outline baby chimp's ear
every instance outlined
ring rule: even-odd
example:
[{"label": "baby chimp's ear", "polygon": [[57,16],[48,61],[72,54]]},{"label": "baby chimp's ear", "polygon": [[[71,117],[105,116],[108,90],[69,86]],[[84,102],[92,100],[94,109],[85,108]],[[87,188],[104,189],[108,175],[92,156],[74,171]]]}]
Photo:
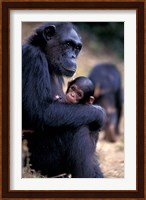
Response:
[{"label": "baby chimp's ear", "polygon": [[88,103],[91,104],[93,104],[95,98],[92,96],[90,96]]}]

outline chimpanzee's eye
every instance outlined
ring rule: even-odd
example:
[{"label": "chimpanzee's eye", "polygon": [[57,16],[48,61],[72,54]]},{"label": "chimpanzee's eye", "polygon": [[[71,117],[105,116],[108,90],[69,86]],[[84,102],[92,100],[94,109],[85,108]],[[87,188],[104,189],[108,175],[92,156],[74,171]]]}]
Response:
[{"label": "chimpanzee's eye", "polygon": [[70,42],[65,42],[64,45],[65,48],[70,48],[71,45]]},{"label": "chimpanzee's eye", "polygon": [[71,88],[74,92],[75,91],[75,87],[73,86],[71,86]]},{"label": "chimpanzee's eye", "polygon": [[82,97],[82,94],[79,92],[77,93],[79,97]]},{"label": "chimpanzee's eye", "polygon": [[70,42],[68,42],[67,41],[66,46],[71,46]]},{"label": "chimpanzee's eye", "polygon": [[66,41],[65,44],[66,47],[73,47],[73,45],[74,45],[72,41]]},{"label": "chimpanzee's eye", "polygon": [[82,47],[81,45],[77,45],[76,48],[76,49],[80,51]]}]

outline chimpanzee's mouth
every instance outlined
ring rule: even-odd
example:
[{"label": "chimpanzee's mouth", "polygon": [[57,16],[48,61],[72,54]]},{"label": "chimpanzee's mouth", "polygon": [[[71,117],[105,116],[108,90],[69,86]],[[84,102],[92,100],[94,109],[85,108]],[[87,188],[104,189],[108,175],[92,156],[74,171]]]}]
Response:
[{"label": "chimpanzee's mouth", "polygon": [[65,74],[65,75],[70,77],[73,76],[76,71],[76,67],[72,68],[74,67],[70,68],[68,68],[63,66],[63,68],[64,68],[66,73]]},{"label": "chimpanzee's mouth", "polygon": [[63,65],[63,68],[67,71],[69,71],[75,73],[76,71],[76,66],[71,68],[65,67]]}]

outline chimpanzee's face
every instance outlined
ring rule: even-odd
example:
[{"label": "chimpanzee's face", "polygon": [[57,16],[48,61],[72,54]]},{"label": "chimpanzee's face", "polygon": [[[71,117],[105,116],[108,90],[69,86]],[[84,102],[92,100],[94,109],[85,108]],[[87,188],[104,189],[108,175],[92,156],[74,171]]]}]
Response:
[{"label": "chimpanzee's face", "polygon": [[83,99],[84,95],[84,92],[76,85],[74,84],[70,86],[68,90],[68,93],[66,95],[66,101],[69,103],[78,103]]},{"label": "chimpanzee's face", "polygon": [[55,72],[56,74],[63,75],[71,77],[76,71],[76,60],[79,53],[82,47],[82,44],[80,38],[75,30],[72,28],[67,27],[66,29],[57,30],[56,28],[54,31],[53,36],[49,37],[46,48],[48,62],[49,64]]}]

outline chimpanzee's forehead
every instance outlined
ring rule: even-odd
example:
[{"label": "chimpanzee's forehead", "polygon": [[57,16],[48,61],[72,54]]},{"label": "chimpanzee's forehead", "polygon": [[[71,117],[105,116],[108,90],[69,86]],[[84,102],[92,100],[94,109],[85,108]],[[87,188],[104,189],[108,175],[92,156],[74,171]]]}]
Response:
[{"label": "chimpanzee's forehead", "polygon": [[62,39],[67,40],[73,40],[77,42],[77,43],[81,43],[81,40],[79,36],[76,31],[72,28],[73,29],[68,30],[68,32],[64,33],[63,32]]}]

